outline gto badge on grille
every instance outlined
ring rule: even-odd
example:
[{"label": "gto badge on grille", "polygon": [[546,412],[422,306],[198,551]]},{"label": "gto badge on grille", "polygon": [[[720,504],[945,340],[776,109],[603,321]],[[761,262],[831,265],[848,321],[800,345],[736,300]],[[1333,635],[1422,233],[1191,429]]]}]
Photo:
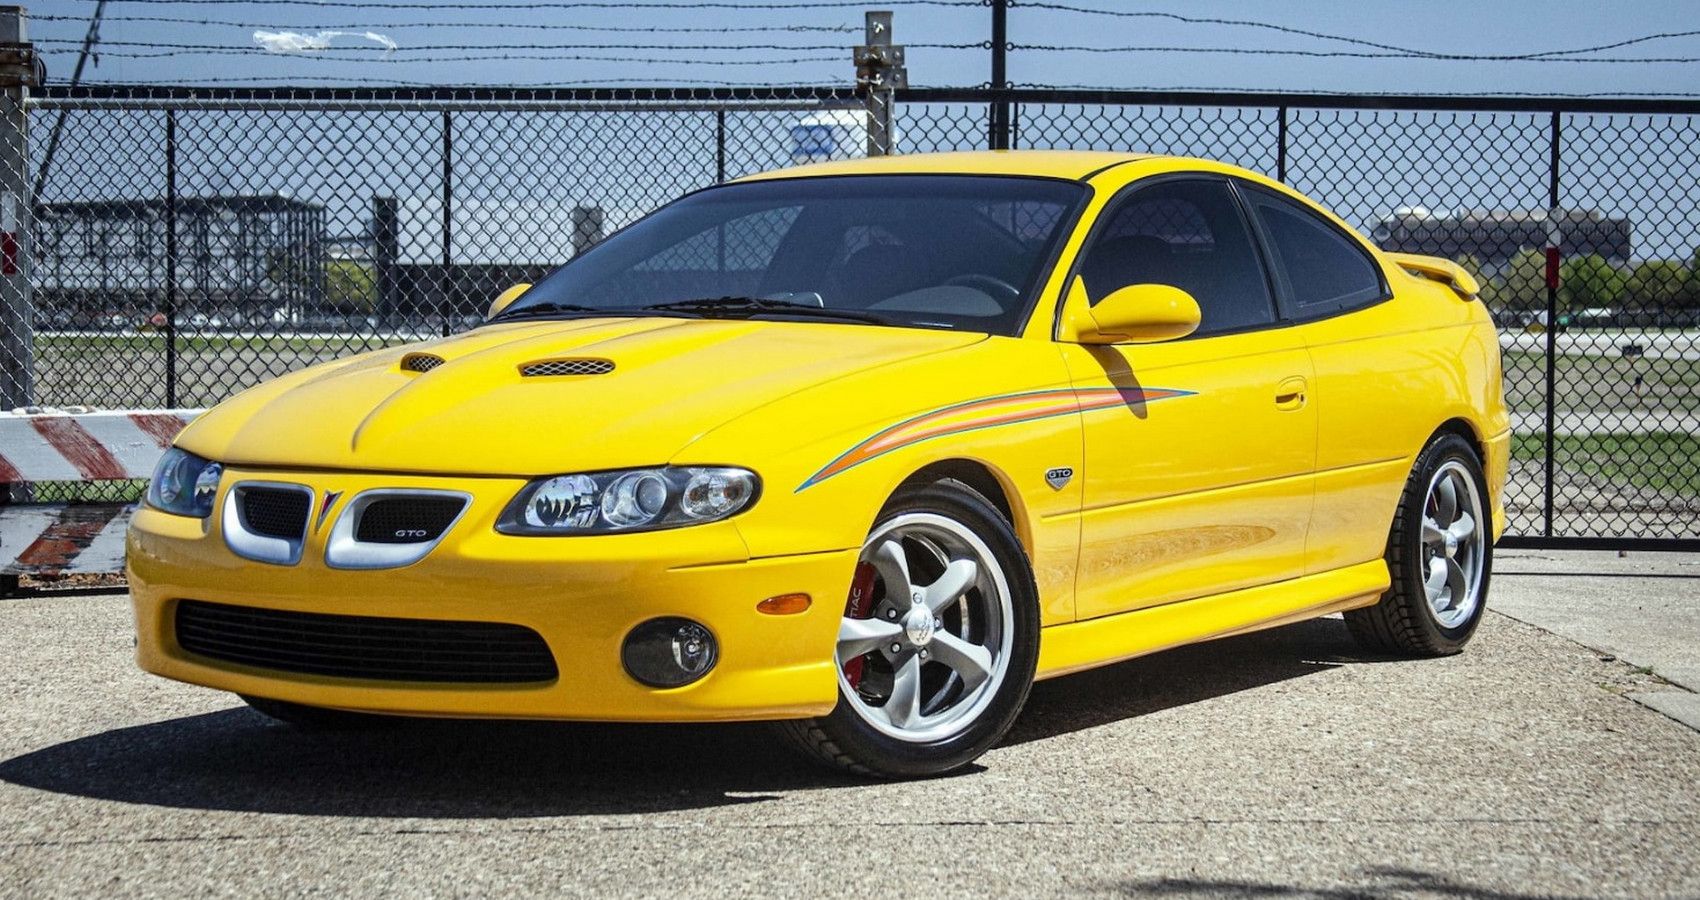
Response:
[{"label": "gto badge on grille", "polygon": [[315,521],[314,530],[316,532],[322,529],[330,511],[342,495],[343,491],[334,491],[326,490],[323,495],[318,513]]},{"label": "gto badge on grille", "polygon": [[1054,490],[1061,490],[1071,480],[1074,473],[1072,467],[1059,467],[1048,470],[1045,474],[1045,480]]}]

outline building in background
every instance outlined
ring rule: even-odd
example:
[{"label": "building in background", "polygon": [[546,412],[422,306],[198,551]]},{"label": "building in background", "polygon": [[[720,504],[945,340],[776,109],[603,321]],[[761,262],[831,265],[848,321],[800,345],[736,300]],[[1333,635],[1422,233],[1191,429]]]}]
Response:
[{"label": "building in background", "polygon": [[602,206],[570,200],[501,201],[455,198],[446,223],[441,198],[379,198],[374,198],[369,248],[362,251],[370,258],[374,282],[370,313],[384,322],[460,320],[481,317],[494,296],[515,283],[533,282],[602,239],[605,235],[639,218],[643,211],[606,209]]},{"label": "building in background", "polygon": [[[178,198],[174,207],[176,240],[175,300],[178,319],[199,318],[235,322],[261,322],[320,305],[324,289],[323,243],[324,207],[273,194]],[[160,318],[167,304],[167,223],[172,214],[164,198],[40,204],[35,210],[37,242],[36,299],[39,320],[51,327],[132,326]]]},{"label": "building in background", "polygon": [[1632,254],[1632,227],[1629,219],[1609,217],[1596,210],[1558,210],[1554,216],[1544,209],[1528,210],[1465,211],[1439,215],[1421,207],[1403,207],[1379,221],[1371,233],[1374,241],[1385,250],[1460,259],[1467,256],[1477,260],[1486,275],[1498,274],[1518,252],[1548,247],[1551,232],[1564,257],[1595,255],[1619,265],[1628,264]]}]

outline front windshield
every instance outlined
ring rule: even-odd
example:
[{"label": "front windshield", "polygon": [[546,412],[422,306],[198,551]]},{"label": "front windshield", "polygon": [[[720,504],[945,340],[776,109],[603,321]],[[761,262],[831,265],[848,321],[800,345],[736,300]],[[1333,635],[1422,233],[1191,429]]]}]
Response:
[{"label": "front windshield", "polygon": [[845,320],[1011,334],[1018,329],[1047,263],[1085,198],[1087,189],[1079,183],[1039,178],[942,175],[882,175],[784,179],[727,185],[692,194],[631,225],[542,279],[497,318],[501,320],[542,315],[679,314],[653,307],[671,305],[690,314],[831,318],[835,311]]}]

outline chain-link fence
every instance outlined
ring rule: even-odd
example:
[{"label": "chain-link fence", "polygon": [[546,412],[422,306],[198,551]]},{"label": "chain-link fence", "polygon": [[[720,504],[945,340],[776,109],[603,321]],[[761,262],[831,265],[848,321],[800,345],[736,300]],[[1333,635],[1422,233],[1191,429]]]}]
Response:
[{"label": "chain-link fence", "polygon": [[[1144,150],[1225,159],[1282,179],[1334,209],[1386,248],[1451,257],[1478,274],[1502,330],[1507,390],[1515,418],[1509,533],[1522,542],[1700,547],[1700,183],[1700,103],[1638,101],[1523,102],[1493,98],[1394,98],[909,89],[865,98],[850,88],[619,90],[381,89],[263,90],[91,87],[49,90],[30,101],[34,202],[23,214],[34,266],[31,333],[29,400],[46,405],[206,406],[258,381],[326,358],[468,328],[502,287],[532,278],[678,194],[754,171],[881,150],[915,152],[999,146]],[[58,132],[57,150],[47,166],[40,136]]]}]

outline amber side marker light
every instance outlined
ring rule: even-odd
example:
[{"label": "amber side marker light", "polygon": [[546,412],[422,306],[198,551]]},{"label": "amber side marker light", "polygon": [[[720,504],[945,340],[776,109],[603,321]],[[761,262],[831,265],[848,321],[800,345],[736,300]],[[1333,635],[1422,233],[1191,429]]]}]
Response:
[{"label": "amber side marker light", "polygon": [[757,608],[759,612],[771,615],[789,615],[804,612],[811,606],[812,602],[810,595],[803,593],[793,593],[770,597],[758,603]]}]

